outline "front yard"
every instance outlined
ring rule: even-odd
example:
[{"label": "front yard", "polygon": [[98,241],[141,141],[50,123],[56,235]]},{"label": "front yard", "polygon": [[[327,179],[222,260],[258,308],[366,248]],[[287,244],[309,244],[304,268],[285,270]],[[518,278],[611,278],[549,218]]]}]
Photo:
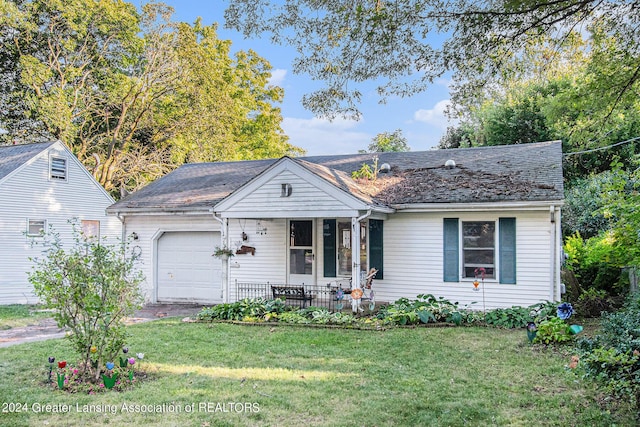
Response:
[{"label": "front yard", "polygon": [[397,328],[384,331],[369,331],[281,326],[249,326],[225,324],[183,323],[175,318],[128,327],[132,335],[129,345],[132,351],[146,353],[141,365],[153,378],[126,392],[109,392],[90,395],[53,391],[44,386],[48,356],[74,361],[74,353],[65,340],[52,340],[0,349],[0,426],[47,425],[83,426],[87,425],[230,426],[276,426],[507,425],[634,425],[634,414],[621,408],[614,412],[600,404],[607,399],[587,383],[580,381],[567,367],[571,355],[528,343],[524,331],[474,327],[452,328]]}]

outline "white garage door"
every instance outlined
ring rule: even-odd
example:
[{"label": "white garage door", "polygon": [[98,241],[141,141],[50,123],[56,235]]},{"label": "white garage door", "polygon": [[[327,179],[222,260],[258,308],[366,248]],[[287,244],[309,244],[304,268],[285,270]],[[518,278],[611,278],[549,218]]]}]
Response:
[{"label": "white garage door", "polygon": [[157,298],[158,302],[181,302],[214,303],[222,302],[222,264],[220,259],[212,256],[215,247],[220,245],[220,232],[165,232],[158,240],[157,251],[158,255],[157,260],[158,280]]}]

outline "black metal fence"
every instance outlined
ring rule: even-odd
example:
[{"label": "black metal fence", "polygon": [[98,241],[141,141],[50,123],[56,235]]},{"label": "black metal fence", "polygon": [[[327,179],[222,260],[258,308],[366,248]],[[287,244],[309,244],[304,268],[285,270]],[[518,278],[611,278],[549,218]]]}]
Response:
[{"label": "black metal fence", "polygon": [[[296,285],[280,283],[270,283],[272,282],[261,283],[239,282],[236,280],[235,284],[236,290],[236,299],[239,300],[247,298],[262,298],[271,299],[280,298],[284,300],[286,304],[302,308],[312,306],[324,307],[332,311],[339,311],[343,309],[351,310],[350,285],[338,282],[334,282],[323,285]],[[361,299],[363,304],[369,305],[372,301],[367,292],[364,292]]]}]

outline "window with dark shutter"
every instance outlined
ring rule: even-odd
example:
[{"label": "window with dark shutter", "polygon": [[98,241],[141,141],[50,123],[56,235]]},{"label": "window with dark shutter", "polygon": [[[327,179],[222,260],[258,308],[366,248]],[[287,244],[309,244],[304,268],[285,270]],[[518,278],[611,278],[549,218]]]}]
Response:
[{"label": "window with dark shutter", "polygon": [[443,278],[445,282],[459,282],[459,222],[457,218],[444,218],[443,225]]},{"label": "window with dark shutter", "polygon": [[516,284],[516,222],[515,218],[499,218],[499,255],[500,259],[499,266],[500,272],[499,279],[501,284]]},{"label": "window with dark shutter", "polygon": [[384,279],[383,252],[383,221],[381,220],[369,219],[369,264],[370,268],[376,268],[378,271],[376,275],[376,279]]},{"label": "window with dark shutter", "polygon": [[323,219],[323,248],[324,270],[324,277],[336,277],[336,262],[337,250],[336,246],[337,242],[336,233],[336,219]]}]

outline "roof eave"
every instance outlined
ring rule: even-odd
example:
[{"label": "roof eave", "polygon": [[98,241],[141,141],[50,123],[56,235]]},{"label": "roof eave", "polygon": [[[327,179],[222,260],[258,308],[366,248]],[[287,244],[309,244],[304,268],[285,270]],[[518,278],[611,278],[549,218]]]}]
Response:
[{"label": "roof eave", "polygon": [[408,212],[431,212],[454,211],[490,211],[513,210],[548,210],[550,206],[560,207],[564,205],[564,199],[557,200],[531,201],[514,201],[482,202],[426,203],[393,204],[390,206],[397,211]]}]

